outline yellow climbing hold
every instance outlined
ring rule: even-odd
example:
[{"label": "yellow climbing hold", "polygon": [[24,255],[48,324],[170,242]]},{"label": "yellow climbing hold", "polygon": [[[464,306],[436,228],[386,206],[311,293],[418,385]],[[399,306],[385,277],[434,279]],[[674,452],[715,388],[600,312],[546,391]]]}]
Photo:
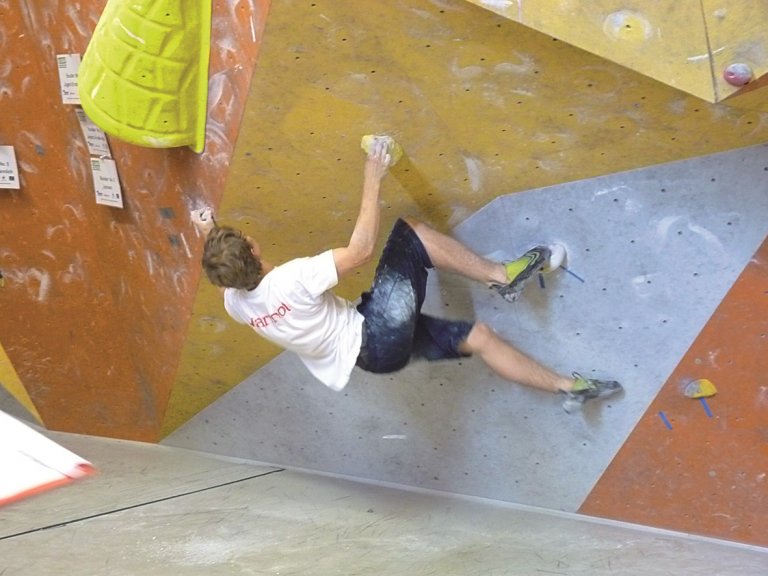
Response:
[{"label": "yellow climbing hold", "polygon": [[692,398],[704,398],[713,396],[718,392],[715,386],[709,379],[700,379],[690,382],[685,388],[685,396]]},{"label": "yellow climbing hold", "polygon": [[204,149],[207,105],[211,17],[211,0],[108,0],[79,68],[78,83],[81,105],[88,117],[105,132],[129,143],[152,148],[165,148],[189,145],[198,153]]}]

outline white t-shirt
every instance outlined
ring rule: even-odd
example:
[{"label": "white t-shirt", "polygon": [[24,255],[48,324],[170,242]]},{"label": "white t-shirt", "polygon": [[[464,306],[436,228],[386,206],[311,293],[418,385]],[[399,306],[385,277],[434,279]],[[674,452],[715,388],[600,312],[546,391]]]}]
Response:
[{"label": "white t-shirt", "polygon": [[295,259],[276,267],[265,275],[257,287],[250,291],[227,288],[224,293],[224,304],[229,315],[238,322],[248,324],[260,335],[285,349],[295,352],[314,376],[333,390],[341,390],[347,384],[361,348],[363,317],[352,303],[337,296],[329,290],[339,282],[332,251],[328,250],[316,256]]}]

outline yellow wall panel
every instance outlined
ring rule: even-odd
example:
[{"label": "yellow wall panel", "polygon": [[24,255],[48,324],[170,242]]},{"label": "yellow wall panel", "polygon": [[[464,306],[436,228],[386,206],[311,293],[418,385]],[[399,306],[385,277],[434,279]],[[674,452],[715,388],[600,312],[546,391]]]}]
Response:
[{"label": "yellow wall panel", "polygon": [[[701,0],[705,15],[712,55],[716,99],[722,99],[734,94],[734,87],[725,80],[724,73],[732,64],[746,64],[752,72],[753,81],[762,78],[768,71],[768,3],[749,0]],[[763,90],[762,101],[768,100],[768,96]],[[768,104],[763,104],[761,109],[768,110]]]},{"label": "yellow wall panel", "polygon": [[727,67],[736,62],[745,62],[753,69],[755,80],[768,72],[768,29],[765,24],[768,13],[768,5],[750,0],[631,0],[618,4],[611,0],[543,0],[532,2],[521,0],[467,0],[472,3],[634,70],[710,102],[717,102],[738,92],[743,86],[730,84],[722,77]]},{"label": "yellow wall panel", "polygon": [[0,385],[4,387],[30,414],[40,422],[42,421],[32,400],[20,380],[4,349],[0,346]]}]

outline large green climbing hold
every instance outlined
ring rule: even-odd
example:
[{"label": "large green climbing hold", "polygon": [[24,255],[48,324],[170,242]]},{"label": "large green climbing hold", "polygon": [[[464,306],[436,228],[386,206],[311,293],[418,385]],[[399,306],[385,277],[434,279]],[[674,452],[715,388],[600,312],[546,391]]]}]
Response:
[{"label": "large green climbing hold", "polygon": [[165,148],[189,145],[198,153],[204,149],[207,105],[211,18],[211,0],[108,0],[79,67],[78,84],[81,104],[88,117],[106,133],[133,144],[155,148]]}]

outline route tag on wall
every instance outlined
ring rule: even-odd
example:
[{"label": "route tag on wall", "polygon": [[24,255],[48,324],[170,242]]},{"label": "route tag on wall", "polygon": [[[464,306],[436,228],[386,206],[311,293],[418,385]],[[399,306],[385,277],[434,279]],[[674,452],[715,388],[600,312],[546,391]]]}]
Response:
[{"label": "route tag on wall", "polygon": [[65,104],[80,104],[77,79],[81,58],[80,54],[64,54],[56,56],[59,75],[62,102]]},{"label": "route tag on wall", "polygon": [[115,161],[111,159],[101,158],[91,158],[91,163],[96,199],[96,203],[119,208],[123,208],[122,194]]},{"label": "route tag on wall", "polygon": [[86,141],[89,151],[92,156],[105,157],[111,157],[111,153],[109,147],[106,135],[98,126],[89,119],[82,108],[77,108],[76,114],[80,123],[81,129]]},{"label": "route tag on wall", "polygon": [[12,146],[0,146],[0,189],[20,189],[20,182],[14,147]]}]

